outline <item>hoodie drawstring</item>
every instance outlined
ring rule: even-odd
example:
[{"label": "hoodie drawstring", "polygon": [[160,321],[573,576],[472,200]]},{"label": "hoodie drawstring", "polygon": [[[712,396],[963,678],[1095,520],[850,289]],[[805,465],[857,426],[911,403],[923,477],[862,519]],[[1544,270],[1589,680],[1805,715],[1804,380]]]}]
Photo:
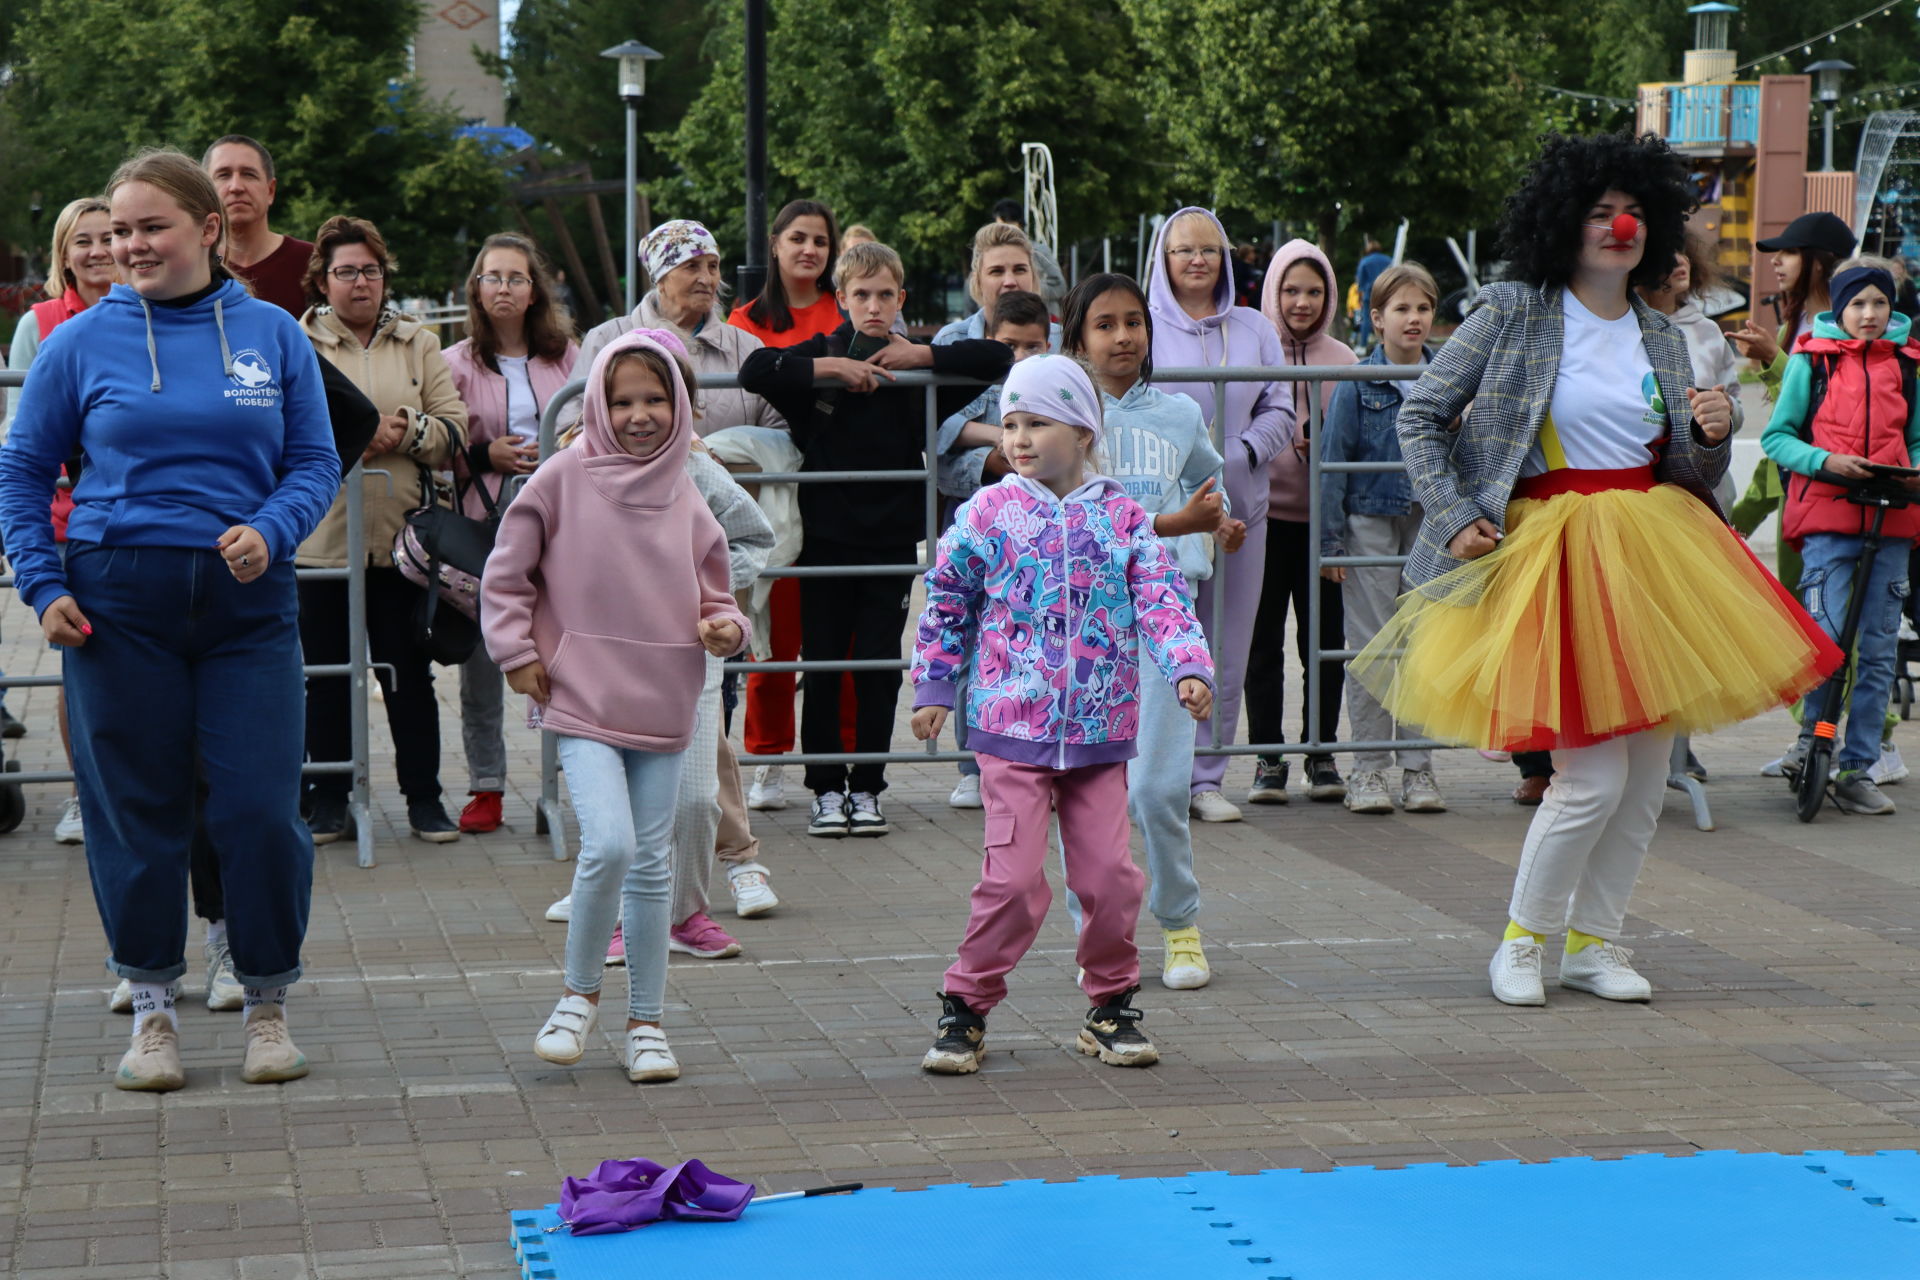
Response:
[{"label": "hoodie drawstring", "polygon": [[149,392],[158,393],[162,390],[161,378],[157,363],[157,352],[152,324],[152,315],[151,306],[143,296],[139,300],[145,317],[146,337],[146,345],[152,371],[152,377]]},{"label": "hoodie drawstring", "polygon": [[[150,392],[159,393],[162,389],[162,382],[157,360],[157,351],[152,322],[152,309],[145,297],[140,297],[146,332],[146,346],[152,372]],[[220,341],[224,373],[231,378],[236,376],[231,350],[224,327],[222,302],[216,298],[214,304],[214,316]]]},{"label": "hoodie drawstring", "polygon": [[216,297],[214,304],[214,316],[219,336],[225,374],[230,378],[236,377],[232,356],[224,328],[222,302]]}]

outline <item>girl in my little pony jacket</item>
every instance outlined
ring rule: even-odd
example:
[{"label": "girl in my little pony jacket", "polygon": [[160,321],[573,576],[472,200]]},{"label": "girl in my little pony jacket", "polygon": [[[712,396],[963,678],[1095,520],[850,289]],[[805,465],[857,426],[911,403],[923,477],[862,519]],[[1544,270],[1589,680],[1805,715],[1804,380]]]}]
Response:
[{"label": "girl in my little pony jacket", "polygon": [[947,1074],[975,1071],[984,1052],[984,1016],[1006,995],[1006,976],[1034,942],[1051,900],[1044,871],[1051,816],[1059,816],[1068,882],[1084,908],[1077,953],[1092,1006],[1076,1047],[1113,1065],[1144,1066],[1158,1059],[1131,1005],[1140,972],[1133,932],[1142,901],[1143,877],[1130,858],[1125,766],[1135,752],[1142,649],[1197,720],[1211,710],[1213,663],[1179,571],[1152,530],[1151,518],[1112,481],[1090,471],[1102,424],[1100,399],[1080,365],[1067,357],[1023,360],[1009,372],[1002,395],[1003,447],[1013,473],[975,494],[960,509],[926,578],[927,603],[918,625],[914,669],[916,736],[934,738],[945,721],[963,668],[970,682],[966,708],[970,747],[981,758],[986,854],[966,935],[946,976],[938,1038],[922,1067]]}]

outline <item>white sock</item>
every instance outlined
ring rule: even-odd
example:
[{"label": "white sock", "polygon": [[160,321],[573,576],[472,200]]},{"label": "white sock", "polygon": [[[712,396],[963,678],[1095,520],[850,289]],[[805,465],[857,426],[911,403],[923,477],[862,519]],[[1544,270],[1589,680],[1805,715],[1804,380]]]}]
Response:
[{"label": "white sock", "polygon": [[209,947],[218,946],[225,942],[227,935],[227,927],[225,919],[209,921],[207,926],[206,941]]},{"label": "white sock", "polygon": [[244,988],[243,1007],[243,1017],[251,1017],[256,1007],[262,1004],[272,1004],[282,1006],[283,1017],[288,987],[257,988],[249,986]]},{"label": "white sock", "polygon": [[179,987],[177,981],[168,983],[130,983],[134,1015],[133,1034],[138,1035],[147,1017],[155,1013],[164,1012],[172,1019],[177,1029],[177,1017],[174,1012]]}]

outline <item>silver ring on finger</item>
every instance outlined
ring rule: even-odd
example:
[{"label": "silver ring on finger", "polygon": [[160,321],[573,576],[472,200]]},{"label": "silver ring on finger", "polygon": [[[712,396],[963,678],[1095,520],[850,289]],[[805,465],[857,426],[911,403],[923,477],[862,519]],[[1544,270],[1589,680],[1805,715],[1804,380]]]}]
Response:
[{"label": "silver ring on finger", "polygon": [[239,560],[240,567],[248,567],[250,563],[250,558],[244,555]]}]

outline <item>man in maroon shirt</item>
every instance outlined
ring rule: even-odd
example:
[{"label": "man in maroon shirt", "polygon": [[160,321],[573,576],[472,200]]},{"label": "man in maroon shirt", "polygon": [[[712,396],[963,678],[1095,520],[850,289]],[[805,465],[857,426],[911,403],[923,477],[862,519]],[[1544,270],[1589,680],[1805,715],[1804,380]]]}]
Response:
[{"label": "man in maroon shirt", "polygon": [[247,136],[234,134],[217,139],[206,151],[201,164],[219,193],[226,215],[228,237],[224,264],[249,285],[257,298],[274,303],[298,318],[307,310],[305,279],[312,243],[271,231],[267,218],[278,187],[271,155],[261,143]]}]

